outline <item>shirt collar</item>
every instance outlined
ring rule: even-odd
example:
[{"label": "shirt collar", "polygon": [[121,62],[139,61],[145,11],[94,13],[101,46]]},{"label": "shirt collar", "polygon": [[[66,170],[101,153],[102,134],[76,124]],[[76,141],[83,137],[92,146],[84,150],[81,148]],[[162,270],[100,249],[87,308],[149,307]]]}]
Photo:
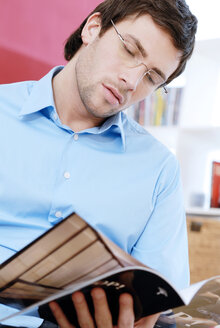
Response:
[{"label": "shirt collar", "polygon": [[[46,75],[38,81],[34,83],[29,93],[29,95],[20,111],[19,116],[23,116],[34,113],[46,108],[50,108],[56,111],[53,95],[52,80],[53,76],[63,69],[63,66],[56,66]],[[114,127],[117,127],[113,131],[121,135],[122,148],[125,150],[125,135],[124,130],[122,113],[119,112],[106,120],[98,129],[93,129],[93,128],[86,130],[88,132],[96,130],[98,133],[102,133]]]},{"label": "shirt collar", "polygon": [[38,81],[34,83],[33,87],[30,91],[29,96],[26,100],[18,116],[22,116],[36,112],[48,107],[52,107],[55,109],[52,86],[52,79],[54,75],[60,71],[63,67],[64,66],[58,66],[53,68],[50,72]]},{"label": "shirt collar", "polygon": [[119,133],[121,137],[122,145],[124,151],[125,149],[125,133],[123,123],[123,116],[122,112],[120,112],[116,114],[107,119],[100,127],[100,132],[102,132],[106,131],[112,127],[115,126],[116,128],[115,132]]}]

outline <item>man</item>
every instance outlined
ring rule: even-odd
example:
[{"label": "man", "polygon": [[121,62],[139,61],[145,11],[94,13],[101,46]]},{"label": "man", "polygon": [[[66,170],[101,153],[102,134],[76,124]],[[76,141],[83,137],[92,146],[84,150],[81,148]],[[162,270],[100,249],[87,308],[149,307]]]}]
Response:
[{"label": "man", "polygon": [[[106,0],[97,7],[68,40],[65,47],[65,54],[68,64],[64,67],[56,67],[38,82],[29,81],[0,87],[0,106],[1,138],[0,147],[3,157],[0,164],[1,184],[0,191],[1,261],[5,260],[45,231],[71,213],[75,211],[95,227],[107,235],[122,248],[141,261],[159,271],[179,288],[186,287],[189,279],[188,269],[187,242],[179,169],[177,162],[172,154],[141,127],[127,117],[121,111],[130,105],[148,96],[158,88],[164,87],[184,70],[187,61],[193,51],[197,21],[183,0]],[[112,327],[110,314],[103,289],[95,289],[92,293],[96,316],[96,323],[92,320],[82,294],[78,292],[72,296],[81,327]],[[133,327],[134,321],[131,295],[124,294],[120,299],[120,307],[118,327]],[[72,327],[55,302],[51,306],[61,328]],[[134,327],[153,327],[158,316],[154,315],[140,320]]]}]

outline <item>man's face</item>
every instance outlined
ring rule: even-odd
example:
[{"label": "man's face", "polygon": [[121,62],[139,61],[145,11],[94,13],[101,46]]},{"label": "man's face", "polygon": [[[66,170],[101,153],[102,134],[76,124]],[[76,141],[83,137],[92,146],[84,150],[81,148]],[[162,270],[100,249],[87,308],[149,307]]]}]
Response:
[{"label": "man's face", "polygon": [[98,35],[99,30],[96,24],[93,29],[85,29],[84,36],[83,46],[78,55],[75,67],[76,75],[76,81],[82,105],[89,114],[97,118],[105,118],[115,114],[125,108],[149,95],[153,89],[150,83],[148,75],[143,76],[147,69],[153,69],[165,76],[165,80],[175,71],[179,64],[180,52],[173,45],[170,36],[157,25],[154,22],[149,15],[144,15],[137,18],[133,16],[126,19],[116,25],[117,29],[123,38],[132,42],[142,48],[144,65],[130,65],[128,60],[121,55],[123,44],[113,27],[108,30],[100,38]]}]

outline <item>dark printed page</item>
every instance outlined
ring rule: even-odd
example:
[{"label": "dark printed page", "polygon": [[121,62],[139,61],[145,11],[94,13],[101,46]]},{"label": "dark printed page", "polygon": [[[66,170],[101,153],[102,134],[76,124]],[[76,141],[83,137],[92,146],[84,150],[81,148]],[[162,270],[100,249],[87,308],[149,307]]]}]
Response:
[{"label": "dark printed page", "polygon": [[[119,311],[119,304],[118,302],[120,294],[126,292],[130,293],[133,297],[134,303],[135,319],[137,320],[145,316],[167,310],[168,309],[183,304],[183,301],[169,283],[164,280],[153,272],[139,268],[128,269],[125,271],[116,273],[110,276],[107,276],[101,280],[93,282],[93,283],[81,289],[86,298],[91,314],[94,315],[94,311],[93,304],[90,293],[92,289],[97,286],[103,288],[106,293],[110,310],[112,315],[114,325],[116,325]],[[71,298],[71,292],[69,294],[56,300],[62,308],[69,321],[76,327],[79,327],[76,314],[74,310]],[[56,322],[50,310],[48,305],[42,305],[39,310],[40,315],[47,320],[52,322]]]}]

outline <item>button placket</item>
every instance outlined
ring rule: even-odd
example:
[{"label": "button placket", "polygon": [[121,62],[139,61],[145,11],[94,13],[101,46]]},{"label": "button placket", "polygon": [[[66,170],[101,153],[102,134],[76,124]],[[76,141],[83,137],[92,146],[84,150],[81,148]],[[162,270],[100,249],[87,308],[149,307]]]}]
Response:
[{"label": "button placket", "polygon": [[[59,179],[56,181],[58,182],[56,195],[53,200],[53,204],[51,210],[50,221],[52,222],[56,222],[64,217],[66,217],[66,209],[64,203],[66,202],[60,202],[60,198],[61,200],[64,194],[68,195],[69,193],[69,189],[71,185],[71,180],[74,176],[74,171],[72,177],[72,170],[71,166],[73,162],[69,160],[68,150],[72,152],[74,150],[70,149],[73,145],[78,146],[74,143],[79,139],[79,134],[75,133],[74,134],[69,136],[69,140],[68,144],[65,149],[64,156],[62,156],[62,161],[60,165],[61,171],[61,175]],[[67,195],[66,200],[68,197]]]},{"label": "button placket", "polygon": [[74,137],[75,142],[76,141],[79,139],[79,135],[78,134],[74,134],[73,139]]},{"label": "button placket", "polygon": [[66,171],[64,173],[64,178],[66,179],[70,179],[70,172]]}]

